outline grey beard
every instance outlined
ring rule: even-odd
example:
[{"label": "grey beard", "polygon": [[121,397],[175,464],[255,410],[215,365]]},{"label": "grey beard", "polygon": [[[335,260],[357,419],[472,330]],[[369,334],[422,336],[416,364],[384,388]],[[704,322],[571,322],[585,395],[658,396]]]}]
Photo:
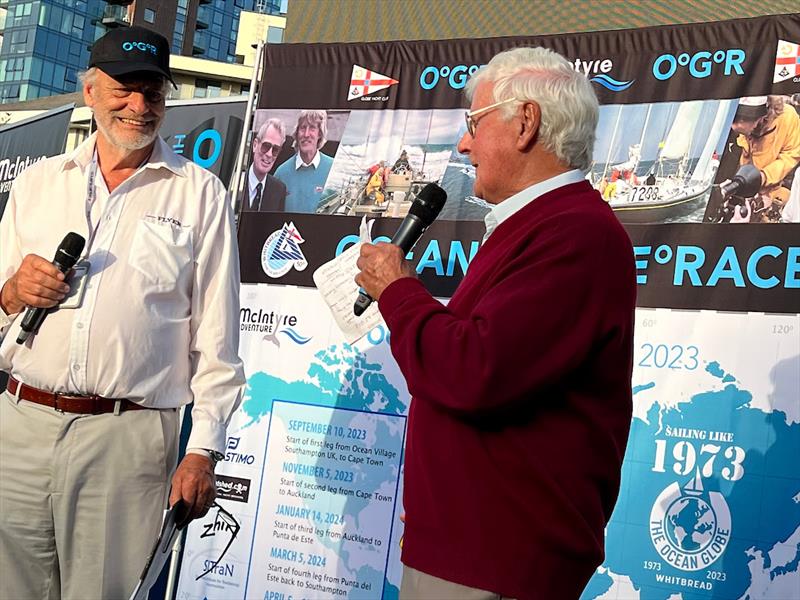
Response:
[{"label": "grey beard", "polygon": [[127,150],[139,150],[145,148],[155,140],[158,135],[157,129],[151,134],[139,134],[135,139],[125,142],[120,140],[110,132],[100,120],[94,119],[98,130],[112,145]]}]

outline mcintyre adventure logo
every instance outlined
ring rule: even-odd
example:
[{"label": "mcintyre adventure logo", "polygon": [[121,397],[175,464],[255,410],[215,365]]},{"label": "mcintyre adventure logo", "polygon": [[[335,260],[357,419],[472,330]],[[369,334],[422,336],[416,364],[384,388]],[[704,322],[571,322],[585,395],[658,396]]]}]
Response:
[{"label": "mcintyre adventure logo", "polygon": [[0,193],[9,192],[16,177],[22,173],[26,168],[47,157],[43,155],[37,157],[25,156],[25,159],[18,155],[15,160],[8,158],[0,159]]},{"label": "mcintyre adventure logo", "polygon": [[297,331],[298,319],[297,315],[291,314],[280,314],[273,310],[266,310],[262,308],[252,308],[244,305],[240,310],[240,331],[247,332],[264,333],[263,341],[271,343],[280,348],[281,339],[288,339],[298,345],[304,345],[313,338],[304,336]]},{"label": "mcintyre adventure logo", "polygon": [[575,58],[570,64],[575,71],[584,74],[590,81],[599,85],[613,92],[620,92],[628,89],[636,80],[622,81],[614,78],[610,73],[614,66],[613,62],[610,58],[585,60],[581,58]]}]

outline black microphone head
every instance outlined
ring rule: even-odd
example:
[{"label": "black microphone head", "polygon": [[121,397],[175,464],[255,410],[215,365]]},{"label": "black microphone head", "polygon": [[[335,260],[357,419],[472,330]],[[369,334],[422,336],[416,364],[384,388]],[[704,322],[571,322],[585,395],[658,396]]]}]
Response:
[{"label": "black microphone head", "polygon": [[85,245],[85,238],[74,232],[70,232],[64,238],[58,248],[53,262],[70,269],[77,261],[80,257]]},{"label": "black microphone head", "polygon": [[420,192],[412,204],[409,210],[409,214],[415,216],[422,222],[425,227],[429,226],[438,216],[442,209],[447,199],[447,194],[441,187],[434,183],[428,183]]}]

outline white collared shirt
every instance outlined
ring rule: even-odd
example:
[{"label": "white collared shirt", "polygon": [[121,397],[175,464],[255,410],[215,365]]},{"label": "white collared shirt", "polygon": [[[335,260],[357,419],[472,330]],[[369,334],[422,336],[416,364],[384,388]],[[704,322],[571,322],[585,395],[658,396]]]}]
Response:
[{"label": "white collared shirt", "polygon": [[313,166],[316,170],[320,163],[320,154],[318,149],[310,163],[306,163],[303,161],[299,152],[296,153],[295,158],[295,170],[298,170],[303,167],[307,168]]},{"label": "white collared shirt", "polygon": [[[244,376],[238,353],[239,265],[233,216],[222,183],[206,170],[176,155],[159,137],[149,160],[110,194],[99,171],[95,179],[96,197],[92,207],[92,226],[98,228],[90,254],[90,276],[83,301],[77,309],[60,309],[48,315],[39,332],[23,345],[16,344],[22,318],[0,312],[0,367],[24,383],[46,390],[129,399],[148,407],[173,408],[195,401],[189,447],[224,451],[226,426],[240,399]],[[96,133],[70,154],[49,158],[32,165],[15,180],[0,227],[0,286],[15,273],[25,255],[31,253],[51,259],[64,236],[71,230],[89,239],[86,212],[87,183],[95,145]]]},{"label": "white collared shirt", "polygon": [[257,186],[260,182],[262,185],[262,199],[264,192],[264,180],[266,180],[266,174],[263,181],[258,179],[254,172],[252,164],[248,170],[249,192],[250,192],[249,203],[249,208],[252,210],[257,210],[258,206],[255,205],[256,191]]},{"label": "white collared shirt", "polygon": [[498,204],[494,205],[484,218],[486,230],[482,243],[485,243],[496,227],[540,196],[564,186],[579,182],[585,179],[584,173],[577,169],[573,169],[530,186]]}]

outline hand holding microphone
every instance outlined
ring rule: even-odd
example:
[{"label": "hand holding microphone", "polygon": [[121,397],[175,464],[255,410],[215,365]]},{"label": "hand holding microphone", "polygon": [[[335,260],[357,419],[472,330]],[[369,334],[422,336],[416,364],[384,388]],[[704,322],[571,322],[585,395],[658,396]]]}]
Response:
[{"label": "hand holding microphone", "polygon": [[446,201],[446,192],[436,184],[430,182],[419,194],[410,207],[409,212],[392,238],[391,244],[365,245],[361,247],[361,255],[357,262],[360,272],[354,280],[366,291],[359,293],[354,305],[354,314],[359,317],[372,302],[374,298],[378,298],[385,288],[394,281],[403,277],[414,276],[414,270],[403,258],[410,251],[426,229],[438,216]]},{"label": "hand holding microphone", "polygon": [[67,272],[72,268],[82,252],[85,242],[83,237],[75,233],[69,233],[60,244],[52,262],[33,254],[26,255],[17,271],[2,288],[2,307],[9,314],[17,313],[27,306],[28,308],[23,319],[17,343],[23,343],[31,333],[37,332],[49,309],[57,305],[69,291],[69,287],[64,281]]}]

